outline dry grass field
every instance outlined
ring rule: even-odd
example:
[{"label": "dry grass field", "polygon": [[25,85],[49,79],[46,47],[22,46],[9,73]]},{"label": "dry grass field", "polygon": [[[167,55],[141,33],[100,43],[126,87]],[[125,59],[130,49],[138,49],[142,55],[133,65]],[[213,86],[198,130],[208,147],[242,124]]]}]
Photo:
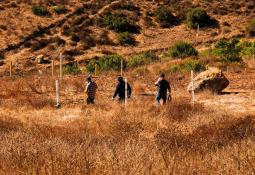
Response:
[{"label": "dry grass field", "polygon": [[[255,174],[255,132],[254,113],[245,113],[232,110],[227,107],[219,108],[212,105],[207,106],[198,101],[194,106],[190,102],[190,97],[185,88],[189,80],[189,74],[183,74],[183,79],[177,78],[181,75],[168,74],[167,79],[171,80],[173,91],[173,102],[159,108],[154,104],[153,83],[157,77],[152,72],[140,77],[133,76],[131,72],[125,72],[134,88],[134,93],[127,106],[123,106],[110,99],[114,88],[116,73],[110,72],[94,77],[99,86],[95,107],[84,105],[83,84],[84,76],[64,76],[61,93],[62,109],[54,109],[55,99],[54,79],[47,76],[33,76],[14,78],[2,78],[0,85],[1,92],[0,123],[0,174],[241,174]],[[226,76],[236,83],[232,87],[241,83],[240,79],[235,79],[238,73],[231,72]],[[210,95],[206,93],[198,98],[205,99],[212,99],[214,95]],[[242,88],[252,86],[254,82],[247,82]],[[146,91],[148,95],[141,95]]]}]

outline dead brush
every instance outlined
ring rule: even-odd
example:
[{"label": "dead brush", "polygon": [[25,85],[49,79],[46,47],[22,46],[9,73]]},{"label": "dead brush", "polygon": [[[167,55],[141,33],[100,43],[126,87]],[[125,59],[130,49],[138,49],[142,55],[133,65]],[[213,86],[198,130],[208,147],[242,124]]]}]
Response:
[{"label": "dead brush", "polygon": [[174,99],[171,103],[167,103],[162,109],[162,115],[171,120],[180,121],[178,122],[184,121],[196,115],[197,114],[204,114],[208,112],[204,107],[203,105],[198,103],[192,104],[190,101],[190,99],[180,98],[178,99]]},{"label": "dead brush", "polygon": [[193,154],[199,153],[206,154],[211,153],[209,152],[215,151],[236,143],[240,142],[244,139],[249,138],[254,139],[255,135],[255,126],[253,120],[254,116],[248,116],[243,119],[239,119],[229,120],[230,116],[226,116],[225,121],[223,121],[207,125],[203,125],[194,130],[192,134],[186,135],[174,133],[170,130],[163,130],[159,131],[156,137],[157,138],[157,142],[162,149],[166,152],[172,152],[172,150],[184,150]]}]

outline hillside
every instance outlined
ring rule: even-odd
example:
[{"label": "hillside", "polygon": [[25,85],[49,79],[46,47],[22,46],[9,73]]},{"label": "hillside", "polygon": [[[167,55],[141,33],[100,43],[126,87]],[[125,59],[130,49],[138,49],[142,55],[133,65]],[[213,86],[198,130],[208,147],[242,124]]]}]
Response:
[{"label": "hillside", "polygon": [[[173,1],[141,1],[137,0],[129,1],[106,1],[102,0],[80,1],[77,0],[57,2],[59,1],[44,1],[39,4],[33,3],[10,1],[6,0],[1,2],[0,9],[0,52],[5,58],[0,67],[1,72],[4,72],[8,67],[10,61],[12,61],[16,72],[21,72],[45,67],[36,63],[35,57],[42,54],[49,60],[58,60],[60,52],[64,55],[66,64],[68,62],[78,61],[81,64],[86,63],[88,59],[104,54],[115,53],[125,56],[149,50],[153,50],[160,51],[167,48],[176,41],[181,40],[186,40],[192,42],[197,48],[204,48],[206,44],[214,42],[222,38],[245,37],[245,28],[246,24],[254,15],[255,2],[251,0],[246,0],[235,2],[229,0],[219,1],[205,1],[199,0],[191,2],[187,0]],[[139,29],[134,35],[136,42],[134,46],[122,46],[118,43],[116,32],[108,27],[98,24],[99,17],[103,17],[110,12],[125,15],[128,19],[132,20]],[[196,7],[205,9],[211,17],[217,20],[217,26],[200,30],[197,37],[197,30],[189,29],[184,23],[185,14],[191,9]],[[179,22],[167,27],[162,27],[158,20],[152,14],[154,10],[161,6],[168,7]],[[32,10],[36,6],[49,10],[45,16],[35,15]],[[55,9],[64,7],[65,11],[63,13],[59,12]]]}]

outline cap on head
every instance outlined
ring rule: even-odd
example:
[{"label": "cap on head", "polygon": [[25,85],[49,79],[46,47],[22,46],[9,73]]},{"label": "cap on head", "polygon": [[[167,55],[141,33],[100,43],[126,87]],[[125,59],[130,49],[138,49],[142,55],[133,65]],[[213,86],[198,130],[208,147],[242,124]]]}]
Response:
[{"label": "cap on head", "polygon": [[160,74],[161,79],[162,78],[165,78],[165,74],[161,73],[163,74]]}]

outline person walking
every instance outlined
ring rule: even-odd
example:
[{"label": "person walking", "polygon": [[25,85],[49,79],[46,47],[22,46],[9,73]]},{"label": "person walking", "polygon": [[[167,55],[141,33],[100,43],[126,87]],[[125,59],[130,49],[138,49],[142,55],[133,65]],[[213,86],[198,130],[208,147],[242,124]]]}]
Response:
[{"label": "person walking", "polygon": [[[165,74],[161,74],[159,78],[155,84],[156,88],[157,86],[157,91],[156,100],[158,105],[160,106],[160,102],[162,98],[163,101],[163,104],[165,104],[168,99],[171,100],[171,88],[169,83],[166,79],[165,81]],[[167,96],[167,92],[169,92],[169,96]]]},{"label": "person walking", "polygon": [[[114,94],[112,98],[112,99],[116,99],[114,98],[118,97],[119,102],[124,102],[125,100],[125,83],[126,83],[123,78],[122,76],[118,76],[117,83]],[[130,98],[132,91],[131,87],[129,83],[127,83],[127,98]]]},{"label": "person walking", "polygon": [[86,85],[85,92],[87,96],[86,102],[88,103],[86,104],[94,104],[95,97],[97,88],[98,88],[96,83],[93,81],[92,80],[91,76],[90,76],[86,78],[86,83],[87,83]]}]

